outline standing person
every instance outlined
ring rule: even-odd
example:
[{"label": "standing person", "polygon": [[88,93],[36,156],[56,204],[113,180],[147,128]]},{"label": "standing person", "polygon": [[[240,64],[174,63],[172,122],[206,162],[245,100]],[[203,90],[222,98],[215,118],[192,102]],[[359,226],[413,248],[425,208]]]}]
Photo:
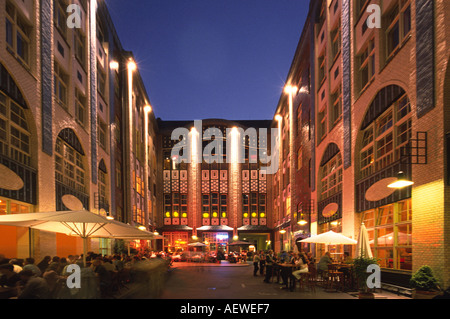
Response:
[{"label": "standing person", "polygon": [[266,268],[266,272],[264,281],[265,283],[269,283],[272,276],[273,267],[275,262],[275,257],[272,250],[269,250],[268,254],[266,256],[266,263],[265,261]]},{"label": "standing person", "polygon": [[263,251],[260,251],[260,275],[263,276],[264,274],[265,268],[265,264],[266,260],[265,255]]},{"label": "standing person", "polygon": [[258,255],[260,254],[255,254],[253,257],[254,273],[252,274],[256,277],[259,269],[259,264],[261,260],[260,256]]},{"label": "standing person", "polygon": [[45,256],[42,261],[37,264],[37,266],[41,271],[42,274],[44,274],[47,269],[49,265],[51,260],[51,256]]}]

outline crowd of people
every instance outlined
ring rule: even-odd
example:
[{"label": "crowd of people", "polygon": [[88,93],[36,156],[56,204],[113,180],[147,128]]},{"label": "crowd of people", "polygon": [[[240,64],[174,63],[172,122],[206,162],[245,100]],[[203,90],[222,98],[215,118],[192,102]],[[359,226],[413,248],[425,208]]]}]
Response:
[{"label": "crowd of people", "polygon": [[[254,268],[253,273],[254,276],[264,276],[264,282],[269,283],[271,278],[280,268],[280,264],[291,264],[295,265],[297,269],[291,275],[300,280],[300,274],[303,272],[308,272],[308,264],[314,263],[314,259],[311,253],[300,252],[296,253],[292,251],[287,252],[283,251],[276,255],[272,249],[268,251],[260,251],[253,254],[253,264]],[[281,275],[283,282],[287,282],[288,278],[285,277],[283,272]]]},{"label": "crowd of people", "polygon": [[[0,286],[3,290],[1,298],[34,299],[84,299],[111,298],[123,287],[136,281],[135,277],[147,274],[160,266],[165,270],[171,264],[164,254],[151,252],[132,255],[122,254],[116,254],[104,256],[89,251],[86,256],[86,264],[85,265],[83,255],[69,255],[68,257],[46,256],[37,263],[34,258],[18,259],[8,259],[0,253]],[[67,279],[74,273],[68,269],[70,264],[75,264],[80,267],[81,277],[81,283],[80,288],[68,288]]]}]

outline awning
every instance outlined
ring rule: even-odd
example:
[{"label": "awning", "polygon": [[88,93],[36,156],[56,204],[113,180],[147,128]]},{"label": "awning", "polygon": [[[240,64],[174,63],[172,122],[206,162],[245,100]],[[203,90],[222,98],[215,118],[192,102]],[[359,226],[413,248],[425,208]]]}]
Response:
[{"label": "awning", "polygon": [[197,231],[233,231],[234,229],[228,226],[224,225],[219,225],[221,226],[215,225],[213,226],[204,226],[197,228]]}]

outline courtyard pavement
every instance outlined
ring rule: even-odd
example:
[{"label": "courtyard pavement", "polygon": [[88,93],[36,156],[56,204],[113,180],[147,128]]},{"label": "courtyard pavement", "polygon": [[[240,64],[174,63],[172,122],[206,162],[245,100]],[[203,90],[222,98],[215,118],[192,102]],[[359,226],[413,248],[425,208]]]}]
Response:
[{"label": "courtyard pavement", "polygon": [[[307,289],[301,290],[298,288],[293,292],[282,288],[285,287],[275,282],[271,283],[264,283],[262,276],[253,276],[253,265],[249,263],[243,264],[237,264],[223,263],[219,264],[205,263],[199,264],[195,263],[175,262],[168,277],[161,299],[183,299],[187,300],[202,299],[284,299],[358,299],[355,294],[340,292],[326,292],[323,288],[318,287],[312,292]],[[410,298],[385,291],[378,291],[375,295],[375,299],[410,299]]]}]

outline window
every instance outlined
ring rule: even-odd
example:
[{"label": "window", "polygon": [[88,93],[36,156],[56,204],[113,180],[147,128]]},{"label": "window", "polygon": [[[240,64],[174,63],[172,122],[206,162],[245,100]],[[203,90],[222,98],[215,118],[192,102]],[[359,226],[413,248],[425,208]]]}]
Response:
[{"label": "window", "polygon": [[303,166],[303,150],[304,149],[300,148],[297,153],[297,159],[298,161],[297,166],[297,170],[301,170]]},{"label": "window", "polygon": [[319,113],[318,122],[319,120],[318,126],[319,124],[318,130],[319,138],[319,142],[326,136],[327,132],[327,107],[325,106]]},{"label": "window", "polygon": [[6,4],[6,19],[5,23],[6,37],[7,48],[11,50],[15,55],[18,58],[26,65],[29,65],[30,61],[30,39],[32,27],[30,27],[24,18],[20,14],[15,6],[8,1]]},{"label": "window", "polygon": [[337,57],[341,51],[341,21],[338,21],[336,28],[331,32],[332,48],[331,46],[332,52],[332,60],[334,61]]},{"label": "window", "polygon": [[375,258],[380,259],[380,266],[383,268],[403,270],[412,270],[412,218],[411,199],[380,207],[363,213],[362,221],[365,225],[368,231],[370,244]]},{"label": "window", "polygon": [[369,41],[367,46],[359,57],[359,64],[360,86],[360,90],[363,90],[372,79],[375,75],[375,46],[374,39]]},{"label": "window", "polygon": [[202,216],[205,220],[206,219],[210,218],[210,194],[203,194],[202,197]]},{"label": "window", "polygon": [[56,142],[55,149],[55,168],[56,180],[61,183],[79,192],[86,193],[85,180],[85,173],[83,161],[83,156],[68,144],[58,137]]},{"label": "window", "polygon": [[331,98],[332,102],[331,117],[331,123],[334,124],[340,120],[342,113],[342,93],[341,86],[339,86],[337,90],[332,94]]},{"label": "window", "polygon": [[85,50],[85,37],[82,33],[81,29],[74,28],[75,35],[74,46],[75,56],[82,66],[85,66],[86,57]]},{"label": "window", "polygon": [[326,76],[326,60],[325,55],[321,55],[318,59],[318,64],[319,68],[318,73],[318,78],[319,88],[325,80]]},{"label": "window", "polygon": [[98,171],[98,186],[99,200],[101,203],[105,203],[108,201],[107,198],[107,174],[100,169]]},{"label": "window", "polygon": [[59,104],[65,108],[69,107],[68,106],[68,92],[67,85],[69,77],[57,63],[55,63],[54,66],[54,95],[56,100]]},{"label": "window", "polygon": [[227,194],[221,194],[220,197],[220,217],[223,218],[227,218],[228,215],[227,214],[228,209],[227,208]]},{"label": "window", "polygon": [[55,6],[54,11],[54,23],[56,27],[63,37],[65,40],[67,37],[67,17],[66,10],[67,6],[64,2],[63,0],[55,0],[54,3]]},{"label": "window", "polygon": [[104,98],[106,95],[106,75],[101,67],[99,63],[97,63],[97,79],[98,91]]},{"label": "window", "polygon": [[321,201],[333,195],[342,190],[342,185],[343,167],[342,158],[340,153],[336,155],[321,167]]},{"label": "window", "polygon": [[31,159],[30,140],[31,136],[29,132],[27,123],[23,109],[11,99],[0,91],[0,154],[1,154],[23,164],[30,166],[31,164]]},{"label": "window", "polygon": [[85,125],[86,121],[86,97],[77,89],[75,89],[75,116],[77,121],[83,126]]},{"label": "window", "polygon": [[401,43],[407,36],[411,30],[411,6],[409,0],[395,0],[395,4],[393,9],[387,14],[386,19],[386,42],[387,56],[390,57],[394,53]]},{"label": "window", "polygon": [[360,14],[358,16],[362,14],[364,9],[365,9],[366,3],[369,1],[367,0],[357,0],[355,1],[356,5],[356,12]]},{"label": "window", "polygon": [[400,160],[401,154],[401,148],[407,145],[411,139],[411,110],[409,98],[405,94],[395,102],[367,128],[363,133],[362,142],[360,152],[360,178],[364,178],[390,165],[395,161]]},{"label": "window", "polygon": [[107,126],[103,121],[99,120],[98,125],[98,134],[99,145],[105,150],[107,150]]}]

